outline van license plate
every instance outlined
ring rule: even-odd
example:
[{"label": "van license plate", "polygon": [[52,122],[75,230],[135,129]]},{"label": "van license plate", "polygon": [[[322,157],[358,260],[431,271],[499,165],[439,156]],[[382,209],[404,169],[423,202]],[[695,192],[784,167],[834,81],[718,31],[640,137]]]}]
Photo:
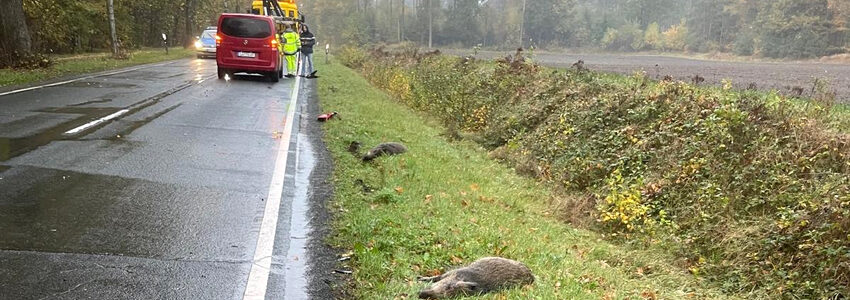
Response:
[{"label": "van license plate", "polygon": [[240,57],[254,58],[256,57],[256,53],[250,52],[237,52],[237,56]]}]

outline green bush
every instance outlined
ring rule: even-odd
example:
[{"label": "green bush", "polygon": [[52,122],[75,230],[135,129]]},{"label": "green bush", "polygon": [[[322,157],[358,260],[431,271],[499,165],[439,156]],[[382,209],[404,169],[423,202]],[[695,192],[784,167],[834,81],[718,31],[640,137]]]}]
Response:
[{"label": "green bush", "polygon": [[[682,257],[693,274],[710,279],[731,292],[759,291],[768,298],[818,298],[847,288],[850,280],[850,136],[827,125],[827,121],[778,94],[700,88],[680,82],[652,82],[641,74],[629,77],[581,71],[554,71],[510,59],[491,63],[447,56],[374,52],[368,60],[351,62],[371,81],[411,107],[429,113],[445,123],[447,127],[475,140],[515,165],[518,171],[536,176],[568,193],[591,195],[597,203],[592,217],[598,229],[634,241],[667,241]],[[677,30],[686,30],[683,23]]]},{"label": "green bush", "polygon": [[359,47],[350,45],[346,45],[341,48],[339,52],[335,54],[335,57],[346,63],[349,67],[358,68],[362,66],[364,61],[367,59],[367,53],[362,50],[362,47]]}]

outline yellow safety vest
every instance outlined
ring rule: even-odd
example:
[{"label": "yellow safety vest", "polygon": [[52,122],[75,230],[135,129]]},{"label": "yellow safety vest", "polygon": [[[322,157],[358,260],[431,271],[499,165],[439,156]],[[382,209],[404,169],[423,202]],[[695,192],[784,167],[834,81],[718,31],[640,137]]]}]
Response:
[{"label": "yellow safety vest", "polygon": [[301,46],[300,37],[296,32],[292,31],[286,31],[283,35],[285,42],[283,46],[284,54],[287,55],[295,55]]}]

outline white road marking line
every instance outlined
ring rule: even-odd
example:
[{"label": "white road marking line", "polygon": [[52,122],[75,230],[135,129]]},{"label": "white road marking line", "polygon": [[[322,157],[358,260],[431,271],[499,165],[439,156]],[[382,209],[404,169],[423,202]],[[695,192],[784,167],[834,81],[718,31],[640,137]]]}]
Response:
[{"label": "white road marking line", "polygon": [[0,93],[0,97],[8,95],[13,94],[54,86],[62,85],[74,82],[93,78],[114,75],[134,71],[146,68],[161,66],[173,63],[172,61],[167,63],[158,64],[154,65],[150,65],[128,69],[112,72],[94,75],[86,76],[69,80],[53,83],[14,90]]},{"label": "white road marking line", "polygon": [[300,86],[301,78],[296,77],[286,118],[283,133],[279,146],[271,183],[269,189],[256,248],[243,299],[265,299],[272,261],[273,249],[279,214],[279,210],[282,196],[290,141],[292,133],[293,123]]},{"label": "white road marking line", "polygon": [[85,124],[65,132],[64,135],[73,135],[88,129],[97,125],[115,118],[120,116],[130,111],[128,109],[124,109],[119,111],[91,122]]}]

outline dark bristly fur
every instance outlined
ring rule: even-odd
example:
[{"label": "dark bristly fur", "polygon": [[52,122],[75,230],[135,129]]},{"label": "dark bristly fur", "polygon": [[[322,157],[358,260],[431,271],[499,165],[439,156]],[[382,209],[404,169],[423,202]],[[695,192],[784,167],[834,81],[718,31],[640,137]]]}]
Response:
[{"label": "dark bristly fur", "polygon": [[513,260],[497,257],[485,257],[474,262],[468,266],[453,270],[439,276],[420,278],[420,281],[436,282],[433,285],[419,293],[419,299],[438,299],[458,296],[483,294],[504,289],[534,283],[534,277],[530,269],[522,263]]},{"label": "dark bristly fur", "polygon": [[356,156],[359,156],[361,145],[362,144],[358,141],[353,141],[349,144],[348,151],[351,153]]},{"label": "dark bristly fur", "polygon": [[407,151],[407,149],[404,145],[397,143],[382,143],[375,147],[370,150],[367,154],[363,156],[362,161],[370,161],[378,157],[385,155],[394,155],[401,154]]}]

